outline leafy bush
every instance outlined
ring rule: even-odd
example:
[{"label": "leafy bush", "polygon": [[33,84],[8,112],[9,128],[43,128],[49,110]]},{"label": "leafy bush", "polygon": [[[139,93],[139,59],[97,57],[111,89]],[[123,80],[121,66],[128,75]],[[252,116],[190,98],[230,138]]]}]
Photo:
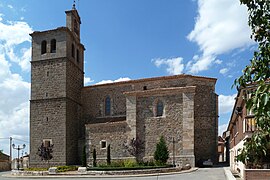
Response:
[{"label": "leafy bush", "polygon": [[137,162],[135,161],[137,160],[131,159],[125,159],[124,162],[124,167],[130,168],[128,167],[134,167],[138,166]]},{"label": "leafy bush", "polygon": [[57,169],[58,172],[74,171],[78,170],[78,167],[76,166],[58,166]]},{"label": "leafy bush", "polygon": [[161,140],[157,143],[155,152],[154,153],[154,158],[157,162],[157,163],[161,165],[166,164],[167,161],[169,157],[169,153],[165,140],[163,136],[161,136],[160,139]]},{"label": "leafy bush", "polygon": [[25,169],[25,171],[47,171],[49,169],[47,168],[29,168]]}]

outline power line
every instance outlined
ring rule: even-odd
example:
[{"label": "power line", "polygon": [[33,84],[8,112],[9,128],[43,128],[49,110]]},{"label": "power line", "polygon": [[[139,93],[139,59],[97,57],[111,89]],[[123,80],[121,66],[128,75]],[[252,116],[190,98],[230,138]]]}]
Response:
[{"label": "power line", "polygon": [[29,143],[30,142],[25,140],[14,138],[12,139],[17,140],[23,142]]},{"label": "power line", "polygon": [[[29,145],[29,141],[28,141],[21,139],[13,138],[11,137],[14,141],[15,140],[28,143]],[[1,139],[10,139],[10,137],[7,138],[0,138]]]}]

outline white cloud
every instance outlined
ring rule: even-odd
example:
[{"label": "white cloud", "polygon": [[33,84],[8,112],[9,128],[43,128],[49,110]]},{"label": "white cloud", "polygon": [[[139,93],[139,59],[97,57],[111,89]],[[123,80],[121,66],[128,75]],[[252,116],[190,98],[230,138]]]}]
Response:
[{"label": "white cloud", "polygon": [[121,76],[119,79],[113,80],[103,80],[95,84],[104,84],[118,82],[127,81],[132,80],[130,78],[126,77],[122,78]]},{"label": "white cloud", "polygon": [[[14,22],[10,21],[6,24],[0,21],[0,34],[1,34],[0,38],[0,42],[2,45],[0,48],[0,52],[5,53],[5,54],[9,59],[11,61],[16,63],[20,66],[23,71],[29,71],[30,69],[31,48],[30,45],[31,40],[29,34],[33,31],[31,27],[25,22],[19,21]],[[18,51],[17,45],[24,43],[24,42],[28,42],[29,44],[28,48],[23,48]]]},{"label": "white cloud", "polygon": [[223,114],[227,113],[232,112],[235,101],[235,96],[236,98],[237,94],[232,94],[234,95],[219,95],[219,114]]},{"label": "white cloud", "polygon": [[201,55],[195,60],[190,61],[188,69],[190,73],[197,73],[209,69],[213,63],[217,63],[216,59],[217,55],[223,54],[231,51],[235,49],[242,48],[244,49],[255,43],[250,38],[251,31],[247,23],[248,19],[247,10],[245,6],[241,6],[238,0],[198,0],[198,14],[194,28],[187,37],[191,41],[197,43],[201,51]]},{"label": "white cloud", "polygon": [[168,73],[173,75],[180,74],[182,73],[184,69],[183,58],[181,57],[177,57],[175,58],[165,59],[157,58],[159,59],[154,59],[153,58],[152,63],[153,61],[156,67],[162,67],[160,66],[165,65],[167,67],[166,70]]},{"label": "white cloud", "polygon": [[8,8],[13,9],[13,6],[9,4],[10,5],[7,5]]},{"label": "white cloud", "polygon": [[227,129],[228,124],[221,124],[223,125],[219,125],[218,130],[218,135],[221,136],[222,136],[223,132],[225,132]]},{"label": "white cloud", "polygon": [[215,59],[215,64],[222,64],[222,60],[217,59],[216,61]]},{"label": "white cloud", "polygon": [[[13,68],[14,63],[18,64],[22,71],[29,70],[30,64],[29,62],[31,54],[30,41],[29,33],[33,31],[26,22],[11,22],[5,23],[2,21],[0,21],[0,87],[1,91],[0,92],[0,137],[9,137],[11,136],[20,139],[28,140],[29,132],[29,107],[30,87],[30,83],[25,81],[19,73],[21,73],[20,70]],[[4,150],[4,152],[9,152],[8,147],[8,140],[3,142],[1,139],[1,146],[0,148]]]},{"label": "white cloud", "polygon": [[90,83],[95,81],[90,78],[91,77],[86,77],[85,75],[84,80],[84,85],[88,85]]},{"label": "white cloud", "polygon": [[211,64],[215,61],[215,57],[211,56],[202,56],[198,57],[198,60],[195,60],[193,57],[193,60],[188,62],[187,67],[188,68],[190,73],[194,73],[195,74],[201,71],[208,70]]},{"label": "white cloud", "polygon": [[222,68],[219,72],[224,75],[230,70],[227,68]]}]

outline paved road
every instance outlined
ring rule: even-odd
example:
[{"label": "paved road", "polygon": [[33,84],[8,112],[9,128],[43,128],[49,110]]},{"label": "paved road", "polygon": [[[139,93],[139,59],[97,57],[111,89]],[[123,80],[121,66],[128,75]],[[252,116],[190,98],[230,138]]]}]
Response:
[{"label": "paved road", "polygon": [[[202,168],[197,170],[197,171],[189,173],[178,174],[162,176],[157,176],[139,177],[111,178],[106,178],[102,177],[96,178],[75,178],[77,177],[71,178],[58,178],[62,180],[65,179],[74,179],[83,180],[87,179],[94,180],[139,180],[226,180],[226,179],[223,168],[221,167],[217,167],[219,168]],[[3,177],[1,176],[5,173],[0,173],[0,180],[12,180],[14,179],[25,180],[34,179],[32,178],[11,178]],[[51,180],[56,178],[42,178],[42,180]]]}]

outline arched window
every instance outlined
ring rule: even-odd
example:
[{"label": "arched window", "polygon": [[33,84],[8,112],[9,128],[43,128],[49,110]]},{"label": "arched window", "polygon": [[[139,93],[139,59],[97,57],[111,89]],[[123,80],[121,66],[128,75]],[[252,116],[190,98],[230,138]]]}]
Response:
[{"label": "arched window", "polygon": [[76,52],[77,56],[77,62],[81,61],[80,60],[80,56],[78,48],[77,50],[77,54]]},{"label": "arched window", "polygon": [[108,116],[110,115],[111,111],[111,100],[109,96],[107,96],[105,100],[105,115]]},{"label": "arched window", "polygon": [[50,53],[51,52],[52,53],[56,53],[56,39],[52,39],[51,42],[50,46],[51,45]]},{"label": "arched window", "polygon": [[41,46],[41,54],[45,54],[47,51],[47,43],[44,39],[44,41],[42,41]]},{"label": "arched window", "polygon": [[71,54],[72,52],[72,57],[75,58],[75,48],[73,43],[72,45],[72,50]]},{"label": "arched window", "polygon": [[156,108],[156,112],[157,112],[156,116],[163,116],[163,108],[164,110],[163,102],[162,101],[158,101]]}]

